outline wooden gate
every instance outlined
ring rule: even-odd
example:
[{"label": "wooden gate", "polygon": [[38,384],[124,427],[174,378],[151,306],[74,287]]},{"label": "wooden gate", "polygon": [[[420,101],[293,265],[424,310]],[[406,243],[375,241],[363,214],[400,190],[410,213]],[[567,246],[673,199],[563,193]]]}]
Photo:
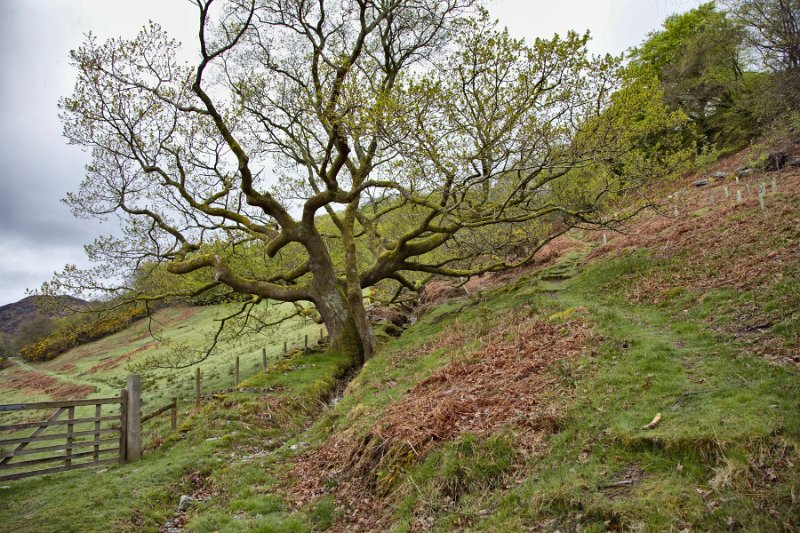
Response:
[{"label": "wooden gate", "polygon": [[[145,416],[141,412],[141,384],[139,375],[131,375],[119,397],[0,405],[0,416],[17,414],[19,418],[25,418],[22,412],[29,411],[54,410],[46,420],[32,421],[21,421],[0,425],[0,482],[108,464],[138,461],[141,457],[141,423],[167,412],[171,412],[171,429],[176,429],[178,399],[173,397],[170,403]],[[43,469],[38,465],[61,463],[57,466]],[[48,443],[54,441],[59,443],[45,446],[38,443]]]},{"label": "wooden gate", "polygon": [[[12,480],[120,462],[126,459],[126,418],[127,396],[124,391],[119,397],[109,398],[0,405],[0,415],[28,411],[54,410],[46,420],[0,425],[0,481]],[[57,466],[42,469],[38,466],[61,463]]]}]

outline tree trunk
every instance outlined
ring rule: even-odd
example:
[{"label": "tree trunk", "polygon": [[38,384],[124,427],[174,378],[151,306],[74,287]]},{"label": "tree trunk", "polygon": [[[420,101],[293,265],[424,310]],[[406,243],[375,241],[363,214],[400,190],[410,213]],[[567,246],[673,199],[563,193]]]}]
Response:
[{"label": "tree trunk", "polygon": [[331,349],[352,355],[354,367],[360,367],[371,354],[373,347],[373,335],[364,310],[362,302],[357,302],[361,309],[355,309],[338,287],[333,290],[319,295],[315,303],[323,322],[328,329]]},{"label": "tree trunk", "polygon": [[313,279],[312,284],[314,295],[313,301],[329,333],[331,349],[352,355],[354,366],[360,367],[372,353],[374,336],[366,316],[359,286],[357,293],[346,289],[336,277],[336,272],[328,251],[319,235],[315,231],[305,244],[309,254],[309,266]]},{"label": "tree trunk", "polygon": [[348,205],[343,222],[339,227],[342,238],[344,253],[345,279],[345,292],[347,301],[353,316],[358,333],[362,343],[363,360],[365,361],[371,358],[374,344],[374,335],[363,304],[363,294],[358,271],[358,257],[355,240],[353,233],[356,216],[359,206],[359,201],[355,200]]}]

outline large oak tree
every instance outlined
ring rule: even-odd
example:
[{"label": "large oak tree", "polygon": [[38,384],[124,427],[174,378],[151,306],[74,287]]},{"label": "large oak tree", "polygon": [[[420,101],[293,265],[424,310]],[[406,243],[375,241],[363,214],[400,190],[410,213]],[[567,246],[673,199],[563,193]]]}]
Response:
[{"label": "large oak tree", "polygon": [[102,266],[88,273],[69,267],[50,287],[118,291],[133,271],[141,278],[144,265],[160,265],[173,275],[192,277],[194,293],[222,288],[252,296],[249,306],[267,300],[313,303],[329,332],[334,347],[354,353],[358,362],[371,355],[373,338],[363,302],[365,288],[392,286],[395,294],[418,290],[430,276],[469,276],[528,264],[542,244],[577,223],[609,223],[602,209],[670,167],[671,135],[679,133],[683,118],[664,110],[656,81],[626,83],[618,59],[588,57],[585,37],[572,34],[528,45],[496,30],[475,0],[195,0],[199,23],[195,62],[181,62],[181,46],[152,24],[132,40],[116,39],[101,43],[91,36],[71,55],[79,75],[74,94],[60,103],[67,138],[92,150],[93,159],[84,183],[67,201],[78,216],[119,216],[124,222],[124,236],[100,239],[87,249]]}]

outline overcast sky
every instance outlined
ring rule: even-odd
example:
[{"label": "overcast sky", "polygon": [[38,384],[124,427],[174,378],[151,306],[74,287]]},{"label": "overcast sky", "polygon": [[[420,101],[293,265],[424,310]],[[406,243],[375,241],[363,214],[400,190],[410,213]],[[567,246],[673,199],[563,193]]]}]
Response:
[{"label": "overcast sky", "polygon": [[[114,231],[108,224],[74,219],[60,200],[69,191],[77,190],[89,155],[62,139],[57,109],[58,98],[71,94],[75,74],[68,64],[68,51],[79,46],[89,30],[102,38],[118,36],[131,37],[151,18],[184,43],[191,43],[196,30],[195,12],[188,0],[0,0],[0,177],[0,306],[24,298],[26,288],[37,288],[67,263],[86,265],[82,246],[98,235]],[[639,43],[670,14],[696,7],[702,0],[494,0],[489,3],[491,13],[516,36],[528,38],[589,29],[593,37],[590,47],[594,53],[618,53]]]}]

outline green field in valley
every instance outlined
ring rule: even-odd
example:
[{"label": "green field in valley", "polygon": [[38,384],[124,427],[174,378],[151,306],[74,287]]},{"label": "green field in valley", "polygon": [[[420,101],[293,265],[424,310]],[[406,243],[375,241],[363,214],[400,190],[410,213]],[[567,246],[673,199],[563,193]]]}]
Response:
[{"label": "green field in valley", "polygon": [[[169,402],[174,396],[185,406],[194,401],[196,368],[200,368],[202,393],[206,394],[234,386],[235,358],[240,359],[240,379],[245,379],[262,369],[262,349],[266,351],[268,365],[283,354],[285,341],[289,350],[304,345],[306,334],[311,345],[320,339],[322,326],[295,318],[261,332],[237,331],[231,326],[211,354],[199,363],[182,368],[155,368],[146,361],[167,361],[178,354],[187,354],[191,357],[201,358],[219,324],[219,319],[237,310],[234,304],[202,307],[172,307],[156,311],[152,317],[140,320],[127,329],[94,342],[77,347],[45,363],[29,363],[16,360],[16,364],[0,372],[0,404],[117,396],[125,386],[128,376],[135,372],[141,376],[143,409],[148,411]],[[269,316],[274,320],[293,311],[290,304],[270,306]],[[27,412],[5,418],[5,423],[38,415]]]}]

